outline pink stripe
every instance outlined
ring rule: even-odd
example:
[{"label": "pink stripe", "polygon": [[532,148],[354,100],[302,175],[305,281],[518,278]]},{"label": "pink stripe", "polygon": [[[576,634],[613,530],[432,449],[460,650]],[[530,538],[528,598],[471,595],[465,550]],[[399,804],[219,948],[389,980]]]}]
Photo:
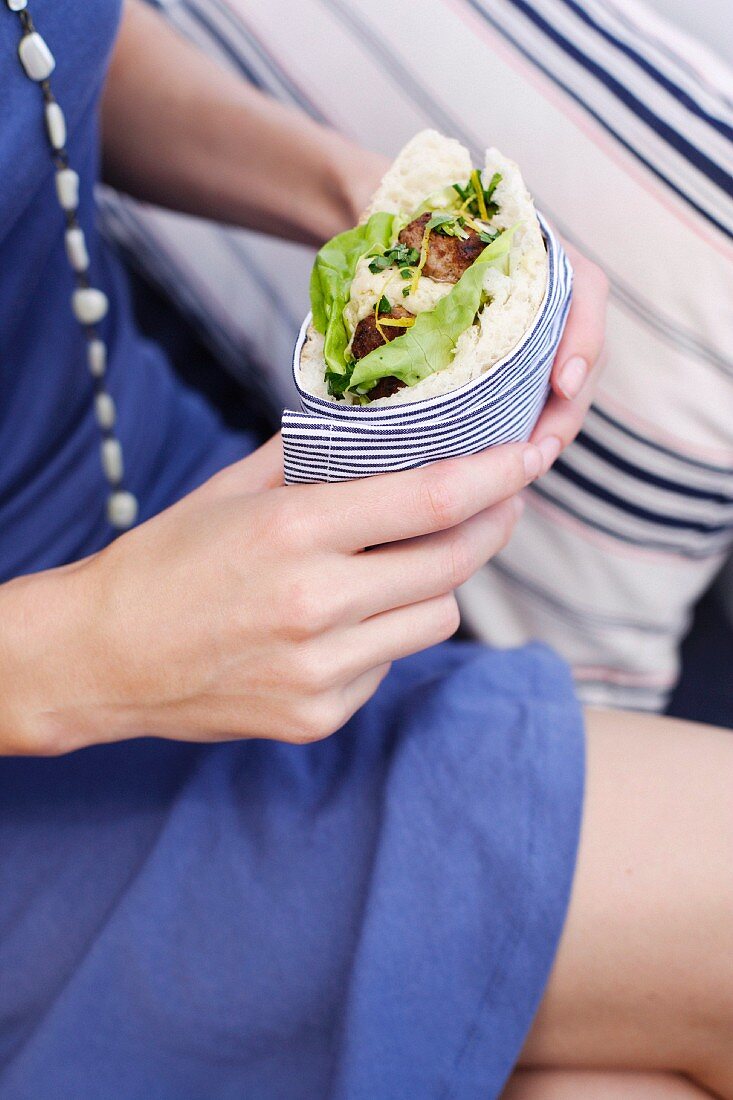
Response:
[{"label": "pink stripe", "polygon": [[452,10],[512,68],[521,75],[563,114],[592,142],[642,189],[697,236],[727,258],[733,257],[733,247],[722,234],[714,233],[700,215],[692,215],[684,202],[658,183],[650,170],[643,170],[633,157],[610,139],[605,130],[584,112],[547,77],[537,70],[471,10],[464,11],[465,0],[443,0],[444,4]]},{"label": "pink stripe", "polygon": [[601,679],[617,685],[642,686],[658,688],[668,688],[675,685],[677,678],[677,669],[668,672],[646,673],[637,673],[608,666],[579,665],[573,664],[573,673],[576,679],[580,681],[594,679]]},{"label": "pink stripe", "polygon": [[[594,546],[608,556],[620,559],[639,560],[664,563],[665,567],[674,567],[687,570],[697,569],[700,563],[673,552],[656,551],[646,547],[638,547],[597,531],[549,501],[531,492],[523,495],[529,507],[540,514],[552,524],[567,531],[581,541]],[[729,550],[725,550],[704,560],[706,564],[724,562]]]},{"label": "pink stripe", "polygon": [[656,442],[680,453],[683,457],[688,456],[722,466],[733,465],[733,449],[705,447],[661,429],[657,423],[645,419],[611,395],[600,386],[593,401],[601,408],[605,407],[618,419],[649,439],[650,442]]}]

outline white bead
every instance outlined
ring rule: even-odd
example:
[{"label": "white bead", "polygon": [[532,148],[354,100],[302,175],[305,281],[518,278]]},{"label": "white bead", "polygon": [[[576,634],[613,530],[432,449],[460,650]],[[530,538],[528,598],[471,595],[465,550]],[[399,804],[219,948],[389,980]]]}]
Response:
[{"label": "white bead", "polygon": [[102,440],[101,449],[101,453],[102,465],[105,475],[110,482],[114,484],[118,483],[122,478],[124,470],[121,444],[117,439],[111,438]]},{"label": "white bead", "polygon": [[64,113],[57,102],[46,103],[45,110],[46,127],[51,146],[56,150],[60,150],[64,148],[66,141],[66,125]]},{"label": "white bead", "polygon": [[17,12],[23,10],[27,7],[27,0],[7,0],[7,3],[10,10]]},{"label": "white bead", "polygon": [[65,235],[65,240],[67,257],[70,265],[76,272],[85,272],[89,266],[89,257],[85,241],[84,231],[78,227],[73,227],[66,230]]},{"label": "white bead", "polygon": [[37,32],[32,32],[21,39],[18,50],[21,62],[28,77],[33,80],[39,82],[47,79],[54,70],[55,62],[53,55],[42,36]]},{"label": "white bead", "polygon": [[107,351],[105,343],[100,338],[90,340],[87,347],[88,363],[91,374],[95,377],[101,377],[105,374],[106,368]]},{"label": "white bead", "polygon": [[112,493],[108,499],[107,508],[108,521],[113,526],[119,529],[128,528],[133,525],[136,519],[138,510],[138,502],[134,495],[127,491],[118,490]]},{"label": "white bead", "polygon": [[103,392],[96,395],[95,400],[95,410],[97,422],[100,427],[107,430],[111,429],[114,425],[116,417],[116,409],[114,399],[108,394]]},{"label": "white bead", "polygon": [[72,309],[77,319],[81,324],[92,325],[103,319],[108,310],[109,303],[106,295],[101,290],[90,287],[76,289],[72,296]]},{"label": "white bead", "polygon": [[55,178],[57,195],[59,203],[63,210],[68,211],[72,211],[76,209],[78,205],[79,183],[79,175],[72,169],[66,168],[58,171]]}]

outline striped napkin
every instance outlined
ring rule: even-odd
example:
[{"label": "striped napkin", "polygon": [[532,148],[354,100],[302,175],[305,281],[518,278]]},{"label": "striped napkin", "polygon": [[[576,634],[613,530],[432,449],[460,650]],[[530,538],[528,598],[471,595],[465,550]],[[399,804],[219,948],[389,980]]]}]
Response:
[{"label": "striped napkin", "polygon": [[494,444],[528,439],[548,395],[552,364],[565,324],[572,294],[572,268],[562,245],[542,217],[538,216],[547,248],[549,272],[546,293],[534,323],[517,346],[488,373],[444,395],[414,402],[372,408],[327,401],[304,392],[298,385],[296,369],[312,316],[305,317],[294,349],[293,365],[302,411],[285,410],[281,419],[286,483],[343,481],[423,465],[440,459],[474,453]]}]

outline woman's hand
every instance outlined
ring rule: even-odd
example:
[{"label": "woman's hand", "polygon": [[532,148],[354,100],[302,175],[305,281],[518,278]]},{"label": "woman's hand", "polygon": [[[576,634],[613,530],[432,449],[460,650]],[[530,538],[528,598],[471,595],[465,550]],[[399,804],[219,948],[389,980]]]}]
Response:
[{"label": "woman's hand", "polygon": [[63,752],[86,744],[148,734],[197,741],[256,737],[306,743],[334,732],[372,695],[393,661],[446,639],[457,629],[459,617],[453,591],[507,542],[520,509],[516,494],[548,464],[542,449],[527,443],[497,447],[482,454],[350,483],[283,487],[279,436],[259,451],[216,476],[200,489],[74,568],[44,574],[46,589],[26,590],[25,623],[39,622],[15,668],[0,667],[14,685],[15,742],[37,752]]},{"label": "woman's hand", "polygon": [[608,282],[602,270],[565,241],[564,246],[570,257],[574,271],[573,298],[564,334],[554,362],[551,382],[553,391],[533,432],[532,439],[535,443],[552,438],[557,440],[556,448],[558,453],[572,442],[580,430],[598,384],[600,369],[599,361],[604,343]]}]

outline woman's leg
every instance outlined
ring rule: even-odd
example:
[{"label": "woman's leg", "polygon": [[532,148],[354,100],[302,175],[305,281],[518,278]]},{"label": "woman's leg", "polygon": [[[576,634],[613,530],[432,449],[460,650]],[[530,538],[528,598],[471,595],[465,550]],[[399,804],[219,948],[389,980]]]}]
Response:
[{"label": "woman's leg", "polygon": [[634,1073],[574,1070],[519,1070],[512,1078],[502,1096],[502,1100],[709,1100],[711,1094],[678,1075],[649,1073]]},{"label": "woman's leg", "polygon": [[589,712],[587,796],[576,877],[566,924],[551,977],[519,1064],[528,1067],[572,1067],[656,1071],[684,1074],[719,1096],[733,1099],[733,733],[636,714]]}]

